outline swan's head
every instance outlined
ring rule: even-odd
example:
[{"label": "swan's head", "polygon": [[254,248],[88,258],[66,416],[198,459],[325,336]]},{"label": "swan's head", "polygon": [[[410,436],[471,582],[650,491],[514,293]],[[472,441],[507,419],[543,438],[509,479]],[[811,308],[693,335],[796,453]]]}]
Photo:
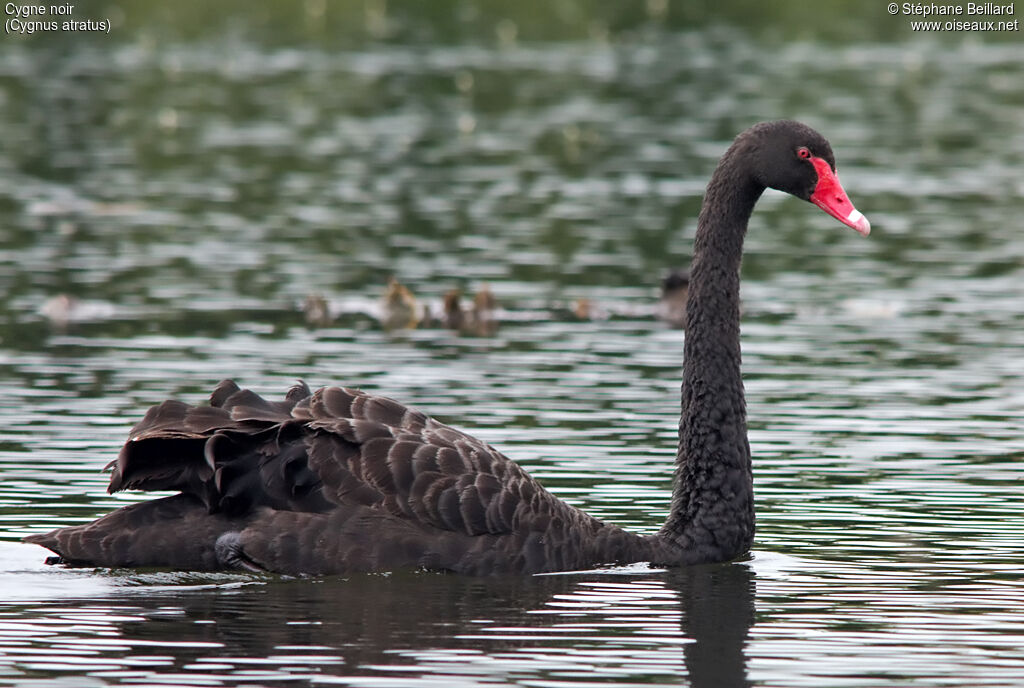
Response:
[{"label": "swan's head", "polygon": [[865,216],[856,209],[841,186],[835,171],[835,161],[831,147],[826,139],[810,127],[790,119],[757,124],[739,137],[747,139],[755,178],[761,185],[782,191],[811,202],[844,224],[867,236],[870,231],[870,224]]}]

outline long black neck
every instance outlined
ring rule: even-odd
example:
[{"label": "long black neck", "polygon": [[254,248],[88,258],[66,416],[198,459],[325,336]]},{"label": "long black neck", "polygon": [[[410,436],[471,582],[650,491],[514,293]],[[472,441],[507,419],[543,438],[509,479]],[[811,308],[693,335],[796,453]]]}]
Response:
[{"label": "long black neck", "polygon": [[681,563],[730,560],[748,550],[754,535],[753,491],[744,394],[741,374],[739,285],[742,247],[750,214],[765,187],[757,183],[743,165],[743,150],[735,145],[723,157],[708,186],[699,218],[690,275],[685,336],[681,413],[674,489],[671,513],[658,538],[670,546]]}]

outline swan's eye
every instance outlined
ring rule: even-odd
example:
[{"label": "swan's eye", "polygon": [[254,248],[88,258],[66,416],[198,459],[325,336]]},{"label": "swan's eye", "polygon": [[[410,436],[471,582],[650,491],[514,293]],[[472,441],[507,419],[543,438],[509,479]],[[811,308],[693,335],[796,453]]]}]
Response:
[{"label": "swan's eye", "polygon": [[797,151],[798,157],[802,159],[808,159],[811,157],[811,153],[807,147],[800,147]]}]

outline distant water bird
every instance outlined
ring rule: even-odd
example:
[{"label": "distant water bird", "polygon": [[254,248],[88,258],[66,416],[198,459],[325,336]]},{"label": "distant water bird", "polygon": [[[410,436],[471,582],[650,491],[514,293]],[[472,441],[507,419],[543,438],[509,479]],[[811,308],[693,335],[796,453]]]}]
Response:
[{"label": "distant water bird", "polygon": [[572,301],[567,316],[574,320],[583,321],[595,321],[606,320],[614,316],[621,317],[621,316],[632,317],[636,315],[635,310],[620,305],[609,307],[607,303],[602,303],[586,297],[582,297]]},{"label": "distant water bird", "polygon": [[572,304],[571,312],[573,317],[578,320],[590,320],[594,318],[595,308],[593,302],[588,298],[584,297],[575,300]]},{"label": "distant water bird", "polygon": [[63,330],[75,323],[106,320],[115,317],[117,310],[113,304],[102,301],[83,300],[71,295],[62,293],[48,299],[38,308],[38,313],[46,319],[58,330]]},{"label": "distant water bird", "polygon": [[421,313],[417,301],[410,290],[396,279],[391,277],[384,293],[381,304],[381,314],[380,321],[383,327],[388,330],[413,329],[419,324]]},{"label": "distant water bird", "polygon": [[269,571],[291,574],[329,574],[419,568],[474,574],[524,574],[645,561],[661,566],[726,561],[747,553],[754,534],[753,486],[740,361],[739,298],[741,252],[750,214],[767,186],[809,201],[866,236],[871,225],[852,205],[838,181],[831,145],[816,131],[790,120],[759,124],[740,134],[722,157],[709,182],[698,221],[690,277],[684,352],[681,416],[672,501],[668,518],[659,532],[641,536],[591,516],[560,499],[490,445],[390,399],[349,388],[294,386],[281,401],[267,401],[227,380],[216,387],[206,407],[169,400],[152,408],[135,428],[111,468],[110,493],[123,489],[172,490],[179,494],[125,506],[95,521],[25,538],[57,552],[60,561],[80,565]]},{"label": "distant water bird", "polygon": [[62,328],[66,327],[75,317],[75,313],[80,306],[77,298],[64,294],[59,294],[46,300],[39,308],[39,313],[57,327]]},{"label": "distant water bird", "polygon": [[496,331],[498,323],[496,312],[497,306],[497,300],[487,285],[482,285],[475,295],[471,307],[467,308],[463,306],[461,290],[457,289],[450,290],[444,294],[441,315],[441,322],[444,327],[460,332],[483,336],[492,334]]},{"label": "distant water bird", "polygon": [[678,269],[671,272],[663,278],[661,285],[661,292],[657,312],[659,318],[674,327],[682,328],[686,321],[686,308],[690,279],[688,270]]},{"label": "distant water bird", "polygon": [[444,294],[441,315],[441,321],[443,326],[451,330],[460,331],[466,328],[467,317],[462,305],[462,294],[460,289],[452,289]]},{"label": "distant water bird", "polygon": [[474,297],[472,312],[472,329],[476,335],[491,335],[496,331],[498,324],[497,312],[498,308],[498,303],[497,299],[487,284],[483,284],[478,290]]},{"label": "distant water bird", "polygon": [[331,324],[333,320],[327,299],[322,295],[318,293],[309,293],[304,300],[302,308],[303,313],[306,323],[312,327],[325,327]]}]

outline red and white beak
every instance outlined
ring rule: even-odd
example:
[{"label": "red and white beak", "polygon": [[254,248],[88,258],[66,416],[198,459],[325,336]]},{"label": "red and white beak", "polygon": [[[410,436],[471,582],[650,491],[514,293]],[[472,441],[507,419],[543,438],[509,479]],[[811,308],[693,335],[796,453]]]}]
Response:
[{"label": "red and white beak", "polygon": [[859,211],[853,205],[827,161],[818,157],[810,157],[818,176],[818,182],[810,198],[811,201],[827,213],[834,217],[844,224],[858,231],[861,235],[866,236],[870,233],[870,224],[867,218]]}]

